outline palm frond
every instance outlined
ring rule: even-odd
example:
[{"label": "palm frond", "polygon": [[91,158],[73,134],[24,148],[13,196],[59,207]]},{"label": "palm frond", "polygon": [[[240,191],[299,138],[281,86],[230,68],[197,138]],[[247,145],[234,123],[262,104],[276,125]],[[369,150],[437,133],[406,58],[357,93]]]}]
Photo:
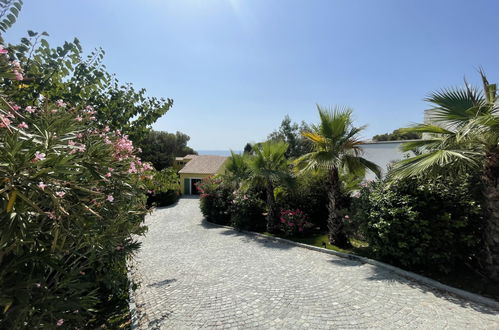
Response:
[{"label": "palm frond", "polygon": [[456,168],[476,168],[480,166],[479,158],[481,154],[469,151],[461,150],[449,150],[441,149],[439,150],[435,150],[400,161],[395,164],[390,174],[390,177],[397,178],[415,176],[426,173],[444,172],[448,171],[450,165]]}]

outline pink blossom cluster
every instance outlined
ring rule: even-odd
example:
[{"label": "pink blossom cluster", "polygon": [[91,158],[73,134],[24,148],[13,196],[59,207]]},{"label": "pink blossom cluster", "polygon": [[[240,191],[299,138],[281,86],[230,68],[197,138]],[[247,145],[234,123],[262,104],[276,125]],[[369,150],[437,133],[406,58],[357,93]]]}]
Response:
[{"label": "pink blossom cluster", "polygon": [[[23,75],[23,71],[18,61],[11,61],[10,64],[12,68],[16,80],[21,81],[24,79]],[[3,47],[5,46],[1,45],[0,46],[0,54],[5,55],[7,56],[8,52],[8,50]]]},{"label": "pink blossom cluster", "polygon": [[305,228],[309,223],[306,221],[307,217],[305,213],[298,209],[294,210],[282,210],[280,216],[281,228],[286,234],[291,235],[297,232],[303,232]]}]

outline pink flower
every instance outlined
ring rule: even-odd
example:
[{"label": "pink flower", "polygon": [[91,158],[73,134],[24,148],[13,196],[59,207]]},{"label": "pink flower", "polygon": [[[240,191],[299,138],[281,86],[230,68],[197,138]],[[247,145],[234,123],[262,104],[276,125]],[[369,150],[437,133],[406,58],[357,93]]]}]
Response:
[{"label": "pink flower", "polygon": [[63,325],[64,324],[64,320],[63,319],[59,319],[56,324],[57,327],[59,327]]},{"label": "pink flower", "polygon": [[31,106],[27,106],[25,109],[26,111],[30,113],[34,113],[36,110],[35,108]]},{"label": "pink flower", "polygon": [[0,45],[0,54],[7,54],[8,52],[8,50],[4,49],[4,46],[2,45]]},{"label": "pink flower", "polygon": [[37,185],[43,192],[44,190],[47,186],[47,185],[42,182],[38,182],[40,183]]},{"label": "pink flower", "polygon": [[108,195],[106,199],[108,202],[113,202],[114,201],[114,197],[112,195]]},{"label": "pink flower", "polygon": [[108,167],[108,170],[109,172],[113,172],[115,170],[112,168]]},{"label": "pink flower", "polygon": [[92,116],[88,118],[91,120],[94,121],[96,120],[96,117],[94,116]]},{"label": "pink flower", "polygon": [[34,157],[33,161],[40,161],[45,159],[46,158],[46,154],[45,153],[41,153],[37,151],[35,153],[35,159]]},{"label": "pink flower", "polygon": [[349,215],[345,215],[344,217],[345,219],[349,219]]},{"label": "pink flower", "polygon": [[24,122],[21,123],[17,126],[18,128],[27,129],[29,126]]},{"label": "pink flower", "polygon": [[10,113],[7,113],[6,117],[13,119],[15,118],[15,115],[13,113],[9,112]]},{"label": "pink flower", "polygon": [[59,107],[66,107],[67,104],[62,100],[58,100],[57,102],[56,100],[56,105]]},{"label": "pink flower", "polygon": [[81,139],[85,136],[81,133],[79,133],[75,136],[79,139]]},{"label": "pink flower", "polygon": [[8,127],[11,123],[10,119],[9,119],[5,116],[0,114],[0,127]]},{"label": "pink flower", "polygon": [[61,191],[57,192],[56,191],[55,195],[60,198],[63,198],[65,196],[65,192]]},{"label": "pink flower", "polygon": [[75,119],[76,121],[80,122],[84,119],[80,116],[77,116]]},{"label": "pink flower", "polygon": [[107,133],[107,132],[111,131],[110,130],[109,126],[104,126],[106,127],[102,130]]},{"label": "pink flower", "polygon": [[13,61],[11,62],[12,68],[13,66],[15,70],[17,70],[21,71],[21,69],[22,69],[20,64],[19,61]]},{"label": "pink flower", "polygon": [[23,76],[19,71],[15,70],[14,72],[15,76],[15,79],[19,81],[21,81],[25,78]]},{"label": "pink flower", "polygon": [[108,178],[112,176],[111,172],[109,172],[105,174],[105,178],[106,176]]},{"label": "pink flower", "polygon": [[16,111],[20,110],[22,108],[20,106],[16,105],[12,105],[12,109]]},{"label": "pink flower", "polygon": [[69,140],[68,143],[69,146],[75,146],[76,144],[73,140]]}]

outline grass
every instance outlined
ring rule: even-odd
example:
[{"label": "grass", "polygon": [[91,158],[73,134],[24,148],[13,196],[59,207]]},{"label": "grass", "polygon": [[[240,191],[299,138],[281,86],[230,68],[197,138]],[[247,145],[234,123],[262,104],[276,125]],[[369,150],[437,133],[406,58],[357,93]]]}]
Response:
[{"label": "grass", "polygon": [[[452,272],[447,274],[436,272],[421,271],[406,269],[436,280],[444,284],[464,290],[482,295],[499,301],[499,284],[491,281],[487,279],[476,271],[473,267],[464,265],[459,269],[457,269]],[[349,239],[352,247],[347,249],[340,248],[329,243],[328,234],[314,234],[304,237],[285,237],[264,232],[263,234],[268,236],[285,238],[292,241],[336,251],[346,253],[357,255],[373,259],[376,259],[370,251],[367,243],[356,239]]]}]

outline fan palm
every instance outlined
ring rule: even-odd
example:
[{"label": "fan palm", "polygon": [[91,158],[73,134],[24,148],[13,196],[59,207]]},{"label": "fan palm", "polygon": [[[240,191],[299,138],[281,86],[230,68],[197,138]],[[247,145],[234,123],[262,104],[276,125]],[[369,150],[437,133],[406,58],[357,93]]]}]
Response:
[{"label": "fan palm", "polygon": [[277,209],[274,194],[274,189],[276,184],[289,181],[291,177],[288,166],[288,162],[285,156],[288,147],[287,143],[280,141],[268,141],[254,146],[253,151],[254,155],[248,160],[249,170],[249,175],[248,180],[265,188],[267,199],[267,205],[268,209],[267,216],[267,232],[273,232],[276,230]]},{"label": "fan palm", "polygon": [[415,142],[410,142],[403,145],[404,150],[416,150],[420,152],[417,156],[398,162],[394,167],[392,176],[396,178],[425,174],[456,174],[473,170],[479,170],[482,174],[483,190],[487,215],[487,224],[484,231],[485,255],[485,265],[489,275],[492,279],[499,280],[499,188],[498,184],[499,174],[499,108],[497,88],[495,84],[490,84],[484,73],[480,71],[483,84],[483,89],[472,87],[466,83],[464,88],[457,88],[447,89],[433,93],[426,100],[435,106],[428,111],[428,122],[403,129],[407,132],[420,132],[424,134],[425,139]]},{"label": "fan palm", "polygon": [[343,222],[339,213],[341,196],[341,190],[340,173],[347,173],[364,177],[366,169],[373,171],[376,175],[380,177],[380,168],[375,164],[362,157],[363,152],[361,148],[362,142],[357,136],[366,126],[354,127],[351,118],[352,110],[348,108],[341,108],[327,109],[317,106],[320,118],[320,124],[311,126],[311,130],[302,133],[305,138],[311,142],[313,151],[297,159],[295,163],[301,172],[318,169],[326,170],[328,179],[328,208],[329,214],[328,219],[329,239],[331,243],[340,246],[348,246],[348,240],[343,227]]}]

